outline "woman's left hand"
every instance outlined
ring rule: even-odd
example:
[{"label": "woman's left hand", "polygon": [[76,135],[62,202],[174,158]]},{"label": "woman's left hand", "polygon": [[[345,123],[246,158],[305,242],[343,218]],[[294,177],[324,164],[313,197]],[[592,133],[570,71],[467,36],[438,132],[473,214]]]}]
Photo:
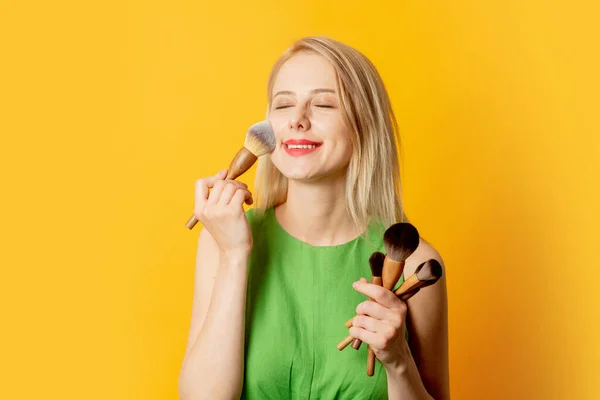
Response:
[{"label": "woman's left hand", "polygon": [[376,301],[367,300],[359,304],[356,309],[357,315],[353,320],[353,325],[349,330],[350,335],[368,344],[373,350],[378,360],[387,368],[404,364],[411,355],[409,347],[405,337],[405,325],[407,310],[407,304],[401,300],[391,291],[375,284],[368,283],[366,279],[361,278],[359,282],[355,282],[353,286],[355,290]]}]

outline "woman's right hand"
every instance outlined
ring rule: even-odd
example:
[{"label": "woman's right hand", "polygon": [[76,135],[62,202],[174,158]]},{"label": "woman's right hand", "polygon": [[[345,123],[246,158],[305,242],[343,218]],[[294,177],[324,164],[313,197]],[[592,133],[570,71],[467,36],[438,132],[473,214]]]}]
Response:
[{"label": "woman's right hand", "polygon": [[227,168],[214,175],[196,180],[194,216],[200,221],[213,237],[219,248],[221,253],[227,256],[236,255],[249,255],[253,242],[249,224],[242,203],[253,204],[252,195],[245,183],[232,180],[225,180]]}]

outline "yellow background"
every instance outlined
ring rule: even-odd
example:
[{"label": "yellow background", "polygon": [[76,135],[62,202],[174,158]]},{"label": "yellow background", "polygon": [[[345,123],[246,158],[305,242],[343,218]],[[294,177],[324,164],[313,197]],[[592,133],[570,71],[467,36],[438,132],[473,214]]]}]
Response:
[{"label": "yellow background", "polygon": [[[243,141],[248,125],[264,118],[267,76],[272,63],[294,39],[307,35],[329,35],[356,47],[372,59],[384,77],[400,123],[404,145],[403,172],[407,213],[420,231],[440,251],[446,263],[449,290],[451,391],[454,399],[600,399],[599,374],[598,256],[600,131],[598,121],[598,10],[581,2],[505,1],[400,1],[211,2],[163,1],[53,2],[8,1],[0,6],[0,66],[1,268],[0,399],[176,399],[177,377],[188,333],[198,227],[189,232],[183,225],[193,210],[194,181],[226,166]],[[254,168],[240,179],[253,186]]]}]

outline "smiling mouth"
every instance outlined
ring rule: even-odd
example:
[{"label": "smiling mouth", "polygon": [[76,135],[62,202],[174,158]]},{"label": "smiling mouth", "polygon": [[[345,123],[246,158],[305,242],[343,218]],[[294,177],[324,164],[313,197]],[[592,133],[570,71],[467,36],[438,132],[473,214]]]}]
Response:
[{"label": "smiling mouth", "polygon": [[322,145],[320,144],[285,144],[284,142],[284,146],[288,149],[313,149],[318,147]]}]

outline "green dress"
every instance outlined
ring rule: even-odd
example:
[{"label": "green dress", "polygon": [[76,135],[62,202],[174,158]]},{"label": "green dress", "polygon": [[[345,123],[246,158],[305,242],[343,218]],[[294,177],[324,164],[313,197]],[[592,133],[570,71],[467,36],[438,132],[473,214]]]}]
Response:
[{"label": "green dress", "polygon": [[[374,377],[366,376],[367,346],[364,342],[357,352],[349,346],[342,351],[337,350],[336,344],[349,335],[344,323],[355,314],[356,306],[368,298],[352,288],[352,283],[363,277],[370,280],[369,258],[374,251],[385,252],[383,241],[384,227],[371,223],[368,238],[358,237],[351,241],[337,246],[312,246],[293,237],[280,226],[271,207],[259,219],[252,208],[246,212],[253,236],[253,247],[249,261],[245,330],[245,365],[244,384],[241,399],[254,400],[285,399],[387,399],[387,377],[384,367],[376,360]],[[402,276],[396,287],[404,280]]]}]

